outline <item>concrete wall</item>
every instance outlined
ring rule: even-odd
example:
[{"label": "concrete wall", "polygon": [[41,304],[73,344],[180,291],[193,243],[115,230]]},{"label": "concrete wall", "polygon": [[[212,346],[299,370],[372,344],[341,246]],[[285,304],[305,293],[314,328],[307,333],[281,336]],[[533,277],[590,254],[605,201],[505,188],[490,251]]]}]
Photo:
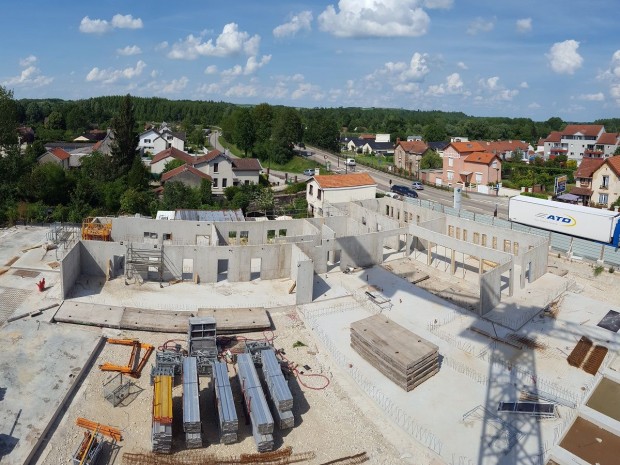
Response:
[{"label": "concrete wall", "polygon": [[126,247],[118,243],[97,241],[80,241],[81,247],[80,264],[81,270],[81,274],[92,276],[105,276],[108,268],[108,262],[111,261],[113,266],[111,270],[112,276],[118,276],[123,274],[124,270],[122,267],[124,262],[120,257],[124,257],[126,252]]},{"label": "concrete wall", "polygon": [[74,244],[74,245],[63,258],[60,263],[60,273],[61,293],[62,299],[68,298],[71,290],[79,276],[81,271],[81,262],[80,258],[82,249],[80,240]]},{"label": "concrete wall", "polygon": [[[157,244],[196,244],[197,236],[209,236],[211,244],[217,244],[216,239],[216,231],[213,222],[200,222],[168,220],[159,220],[143,218],[127,217],[121,217],[112,219],[112,240],[116,242],[124,241],[137,242],[143,242]],[[157,234],[157,238],[145,238],[144,233],[147,232]],[[171,240],[165,242],[162,235],[171,233]]]},{"label": "concrete wall", "polygon": [[296,281],[296,287],[295,291],[296,295],[296,304],[300,305],[312,302],[314,279],[314,265],[312,261],[300,248],[292,244],[291,255],[290,277]]},{"label": "concrete wall", "polygon": [[505,263],[486,272],[480,276],[480,300],[478,312],[481,316],[484,315],[495,308],[501,302],[501,276],[507,271],[512,270],[512,263]]}]

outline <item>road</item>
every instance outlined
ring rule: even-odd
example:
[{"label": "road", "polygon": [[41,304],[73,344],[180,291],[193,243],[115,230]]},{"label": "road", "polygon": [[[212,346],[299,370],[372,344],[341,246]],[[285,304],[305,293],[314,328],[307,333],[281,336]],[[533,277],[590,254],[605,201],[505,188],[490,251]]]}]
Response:
[{"label": "road", "polygon": [[[508,215],[508,198],[468,192],[462,196],[461,207],[466,210],[477,213],[493,214],[497,206],[497,216],[501,218],[507,219]],[[338,157],[315,147],[307,147],[307,151],[312,154],[307,157],[320,164],[325,165],[328,160],[330,162],[331,170],[343,173],[352,171],[344,165],[345,157]],[[362,165],[358,165],[355,169],[355,172],[368,172],[377,181],[379,190],[389,191],[390,187],[390,180],[395,184],[400,184],[409,185],[409,181],[393,175]],[[417,191],[420,198],[434,201],[446,206],[453,207],[453,192],[440,189],[425,185],[424,191]]]}]

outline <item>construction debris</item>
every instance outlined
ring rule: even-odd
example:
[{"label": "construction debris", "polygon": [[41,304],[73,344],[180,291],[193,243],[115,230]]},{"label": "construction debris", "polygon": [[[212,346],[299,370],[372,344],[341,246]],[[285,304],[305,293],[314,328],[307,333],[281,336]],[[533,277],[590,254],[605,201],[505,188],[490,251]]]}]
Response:
[{"label": "construction debris", "polygon": [[[144,367],[154,349],[153,345],[142,343],[135,339],[106,339],[109,344],[132,346],[132,351],[128,365],[117,365],[106,362],[98,367],[103,371],[114,371],[127,374],[132,377],[136,378],[140,378],[142,370]],[[141,359],[139,356],[140,350],[145,350]]]},{"label": "construction debris", "polygon": [[36,316],[41,315],[43,311],[51,309],[59,306],[59,304],[55,303],[35,310],[30,312],[25,313],[11,317],[6,320],[7,322],[11,322],[28,317],[32,317]]},{"label": "construction debris", "polygon": [[83,428],[99,433],[105,436],[109,437],[118,442],[122,441],[122,435],[120,431],[116,428],[109,426],[103,425],[80,417],[76,419],[76,425]]},{"label": "construction debris", "polygon": [[596,375],[599,368],[603,362],[608,350],[606,347],[600,345],[596,345],[585,362],[583,366],[583,370],[592,375]]},{"label": "construction debris", "polygon": [[387,377],[404,390],[410,391],[431,377],[439,371],[438,355],[438,347],[383,316],[379,314],[351,323],[351,347],[367,361]]},{"label": "construction debris", "polygon": [[355,455],[348,456],[322,463],[321,465],[355,465],[363,463],[368,461],[369,459],[366,452],[363,452]]},{"label": "construction debris", "polygon": [[94,465],[96,462],[99,454],[103,445],[102,436],[95,432],[85,431],[83,439],[78,448],[72,457],[72,465]]},{"label": "construction debris", "polygon": [[590,374],[595,375],[603,362],[608,350],[606,347],[599,345],[593,346],[593,342],[588,338],[583,335],[567,359],[568,363],[572,366],[579,368],[583,368],[583,370]]}]

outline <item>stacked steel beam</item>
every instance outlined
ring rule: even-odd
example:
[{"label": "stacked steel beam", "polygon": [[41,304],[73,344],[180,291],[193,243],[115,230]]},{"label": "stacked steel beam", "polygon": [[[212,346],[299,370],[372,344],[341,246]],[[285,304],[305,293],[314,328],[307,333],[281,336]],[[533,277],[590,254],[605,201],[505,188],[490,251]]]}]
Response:
[{"label": "stacked steel beam", "polygon": [[293,406],[293,397],[287,382],[283,375],[280,364],[275,353],[272,349],[260,351],[262,366],[262,370],[271,401],[273,415],[275,422],[281,430],[294,427],[294,417],[292,412]]},{"label": "stacked steel beam", "polygon": [[238,420],[228,373],[227,364],[224,362],[215,362],[213,365],[213,382],[218,413],[220,436],[220,443],[229,444],[237,441]]},{"label": "stacked steel beam", "polygon": [[216,327],[216,320],[212,317],[189,317],[188,338],[188,347],[189,355],[197,358],[198,372],[201,375],[211,375],[212,369],[212,364],[217,360]]},{"label": "stacked steel beam", "polygon": [[437,373],[439,369],[438,358],[438,347],[383,316],[379,314],[356,322],[351,323],[351,347],[367,361],[383,374],[404,390],[409,391]]},{"label": "stacked steel beam", "polygon": [[152,448],[153,452],[164,453],[170,453],[172,445],[172,376],[156,376],[154,380],[153,410],[152,427]]},{"label": "stacked steel beam", "polygon": [[183,359],[183,427],[186,434],[186,444],[187,448],[198,448],[202,447],[201,423],[200,418],[199,386],[198,382],[197,362],[195,357],[187,357]]},{"label": "stacked steel beam", "polygon": [[237,360],[238,368],[238,376],[240,384],[244,397],[246,408],[251,420],[253,434],[259,453],[273,449],[273,434],[274,423],[257,373],[253,363],[251,354],[238,354]]}]

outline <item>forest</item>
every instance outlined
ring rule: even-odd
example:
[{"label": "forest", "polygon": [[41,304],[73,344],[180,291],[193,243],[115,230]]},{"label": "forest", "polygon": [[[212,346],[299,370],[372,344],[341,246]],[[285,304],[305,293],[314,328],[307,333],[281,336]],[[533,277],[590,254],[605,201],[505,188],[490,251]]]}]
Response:
[{"label": "forest", "polygon": [[[223,197],[212,196],[209,183],[195,189],[180,185],[165,189],[162,199],[153,193],[154,180],[141,162],[136,150],[138,134],[149,124],[165,122],[184,132],[190,147],[201,148],[205,142],[203,128],[222,128],[223,137],[244,155],[258,158],[263,162],[285,164],[294,157],[294,144],[301,142],[335,152],[339,150],[339,137],[364,133],[390,133],[393,140],[416,134],[428,141],[440,141],[454,135],[483,140],[510,139],[524,140],[533,144],[553,130],[560,130],[568,123],[557,117],[540,122],[525,118],[473,117],[460,112],[450,112],[376,108],[297,108],[271,105],[266,103],[251,106],[211,101],[171,100],[155,97],[105,96],[73,101],[57,99],[14,99],[11,90],[0,87],[0,223],[58,221],[80,222],[85,216],[142,213],[150,216],[158,209],[191,208],[246,208],[255,200],[263,206],[269,205],[271,196],[263,192],[260,186],[229,189]],[[65,170],[54,164],[39,164],[36,159],[45,152],[44,144],[53,141],[71,141],[89,129],[114,129],[118,143],[111,158],[96,153],[86,158],[80,168]],[[559,159],[555,164],[506,165],[507,184],[536,183],[548,184],[559,173],[571,173],[574,167],[563,165]],[[17,127],[32,127],[37,139],[24,150],[20,149]],[[609,133],[620,130],[620,118],[593,121],[587,124],[603,124]]]}]

